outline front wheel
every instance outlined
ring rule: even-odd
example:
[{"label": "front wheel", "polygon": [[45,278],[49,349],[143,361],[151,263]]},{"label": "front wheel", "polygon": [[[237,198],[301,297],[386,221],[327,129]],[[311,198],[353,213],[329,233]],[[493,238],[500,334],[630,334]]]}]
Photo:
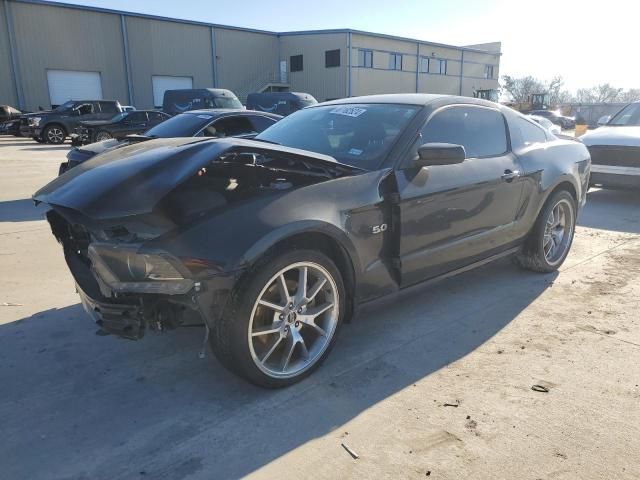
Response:
[{"label": "front wheel", "polygon": [[322,253],[309,250],[295,250],[289,253],[278,255],[264,262],[240,286],[233,295],[228,313],[217,322],[211,337],[211,346],[216,356],[226,367],[253,383],[263,387],[274,388],[286,386],[300,381],[318,367],[327,356],[333,345],[345,311],[344,284],[340,273],[331,259]]},{"label": "front wheel", "polygon": [[541,211],[532,231],[526,241],[522,252],[515,258],[518,264],[527,269],[539,272],[551,272],[557,270],[562,264],[568,255],[572,242],[575,230],[576,214],[576,202],[572,195],[564,189],[555,193],[546,203]]},{"label": "front wheel", "polygon": [[99,131],[96,135],[95,139],[97,143],[98,142],[99,142],[111,139],[113,137],[112,136],[109,132],[105,131]]},{"label": "front wheel", "polygon": [[58,145],[56,144],[62,144],[66,138],[66,134],[64,130],[58,125],[51,125],[46,127],[43,133],[43,137],[47,143]]}]

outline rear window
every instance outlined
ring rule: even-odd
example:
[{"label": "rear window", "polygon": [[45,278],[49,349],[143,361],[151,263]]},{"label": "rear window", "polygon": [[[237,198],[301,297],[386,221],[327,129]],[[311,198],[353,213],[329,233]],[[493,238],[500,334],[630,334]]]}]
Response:
[{"label": "rear window", "polygon": [[144,135],[152,137],[164,138],[179,137],[190,137],[195,135],[202,128],[213,120],[214,116],[203,114],[194,114],[187,113],[177,115],[168,119],[146,131]]}]

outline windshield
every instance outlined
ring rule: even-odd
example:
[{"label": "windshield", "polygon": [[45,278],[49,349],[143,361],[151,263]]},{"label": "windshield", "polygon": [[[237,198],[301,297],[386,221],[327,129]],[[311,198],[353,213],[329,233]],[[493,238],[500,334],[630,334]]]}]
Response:
[{"label": "windshield", "polygon": [[276,123],[258,135],[255,139],[332,156],[339,162],[370,170],[378,168],[403,129],[416,113],[420,107],[405,105],[381,104],[351,104],[314,107],[298,111]]},{"label": "windshield", "polygon": [[606,125],[613,126],[640,126],[640,103],[635,103],[626,106],[611,119]]},{"label": "windshield", "polygon": [[115,123],[121,120],[126,117],[129,113],[130,112],[125,111],[123,112],[117,113],[116,115],[112,117],[110,121]]},{"label": "windshield", "polygon": [[60,105],[53,110],[57,112],[65,111],[70,109],[74,106],[76,102],[72,101],[68,101],[61,105]]},{"label": "windshield", "polygon": [[241,102],[237,98],[233,97],[215,97],[211,100],[213,100],[213,108],[232,109],[242,109],[243,107]]},{"label": "windshield", "polygon": [[168,119],[146,131],[143,135],[156,138],[189,137],[193,136],[214,118],[213,115],[184,113],[175,116]]}]

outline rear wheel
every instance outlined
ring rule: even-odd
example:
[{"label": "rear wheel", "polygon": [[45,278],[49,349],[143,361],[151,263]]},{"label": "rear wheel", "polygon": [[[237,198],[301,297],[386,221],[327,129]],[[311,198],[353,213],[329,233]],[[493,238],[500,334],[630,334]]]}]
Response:
[{"label": "rear wheel", "polygon": [[62,127],[54,124],[46,127],[43,133],[43,137],[47,143],[54,144],[62,144],[66,137],[66,133]]},{"label": "rear wheel", "polygon": [[541,212],[531,233],[525,243],[523,250],[516,258],[517,263],[527,269],[539,272],[551,272],[557,270],[562,264],[568,255],[572,242],[575,230],[576,212],[576,203],[572,195],[564,189],[555,193],[546,203]]},{"label": "rear wheel", "polygon": [[309,250],[295,250],[289,253],[279,255],[263,263],[237,290],[232,299],[228,314],[218,322],[211,338],[211,346],[216,355],[226,367],[253,383],[262,386],[272,388],[287,386],[303,379],[319,366],[332,348],[345,311],[344,287],[340,273],[332,260],[322,253]]},{"label": "rear wheel", "polygon": [[95,138],[96,142],[98,142],[108,140],[112,138],[112,135],[108,132],[103,130],[98,132],[97,133]]}]

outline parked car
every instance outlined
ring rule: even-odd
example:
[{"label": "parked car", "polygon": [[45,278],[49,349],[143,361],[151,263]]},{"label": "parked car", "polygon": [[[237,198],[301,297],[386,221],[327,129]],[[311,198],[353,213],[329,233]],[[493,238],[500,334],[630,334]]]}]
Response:
[{"label": "parked car", "polygon": [[250,93],[247,98],[246,107],[249,109],[274,113],[285,116],[308,106],[314,105],[318,103],[316,99],[311,95],[306,93],[290,92],[266,92],[262,93]]},{"label": "parked car", "polygon": [[528,115],[528,117],[555,135],[561,135],[561,127],[551,122],[551,121],[544,117],[536,115]]},{"label": "parked car", "polygon": [[251,137],[264,130],[278,121],[282,116],[267,113],[244,110],[199,110],[177,115],[168,119],[146,131],[143,135],[128,135],[123,140],[110,139],[94,143],[78,148],[72,148],[67,155],[67,161],[62,163],[59,168],[59,175],[100,153],[131,144],[158,138],[189,137],[210,137],[219,138],[228,136],[241,137]]},{"label": "parked car", "polygon": [[546,118],[563,129],[570,129],[575,128],[576,123],[574,118],[566,116],[560,115],[557,111],[543,110],[534,110],[528,113],[531,115],[534,115]]},{"label": "parked car", "polygon": [[540,272],[556,271],[566,258],[572,242],[577,212],[585,203],[590,163],[588,149],[579,142],[560,140],[515,111],[486,100],[438,95],[395,94],[342,99],[309,107],[288,116],[252,139],[158,139],[109,151],[88,164],[53,181],[33,195],[36,202],[49,204],[48,221],[64,252],[84,307],[103,330],[127,338],[140,339],[147,328],[170,329],[196,320],[206,323],[209,343],[223,365],[252,382],[267,387],[280,387],[299,381],[320,365],[332,348],[342,324],[350,318],[356,306],[423,282],[450,276],[510,255],[524,268]]},{"label": "parked car", "polygon": [[117,114],[108,120],[82,121],[71,136],[72,145],[77,146],[98,142],[114,138],[118,140],[124,139],[127,135],[138,134],[142,133],[152,127],[171,117],[165,113],[153,110],[140,110],[138,111],[124,111]]},{"label": "parked car", "polygon": [[50,111],[43,111],[23,116],[21,120],[21,132],[23,136],[30,137],[39,142],[55,144],[61,144],[78,126],[82,121],[95,120],[110,120],[115,114],[123,112],[119,102],[110,100],[83,100],[81,101],[68,101]]},{"label": "parked car", "polygon": [[0,105],[0,134],[10,134],[16,136],[20,136],[19,127],[19,119],[23,112],[11,106],[7,105]]},{"label": "parked car", "polygon": [[640,101],[628,105],[608,120],[606,124],[581,136],[579,140],[588,147],[592,160],[591,184],[607,188],[640,188]]},{"label": "parked car", "polygon": [[163,104],[163,111],[170,115],[174,115],[188,111],[204,109],[242,109],[243,107],[241,102],[232,91],[224,89],[204,88],[202,89],[190,89],[168,90],[164,91]]}]

